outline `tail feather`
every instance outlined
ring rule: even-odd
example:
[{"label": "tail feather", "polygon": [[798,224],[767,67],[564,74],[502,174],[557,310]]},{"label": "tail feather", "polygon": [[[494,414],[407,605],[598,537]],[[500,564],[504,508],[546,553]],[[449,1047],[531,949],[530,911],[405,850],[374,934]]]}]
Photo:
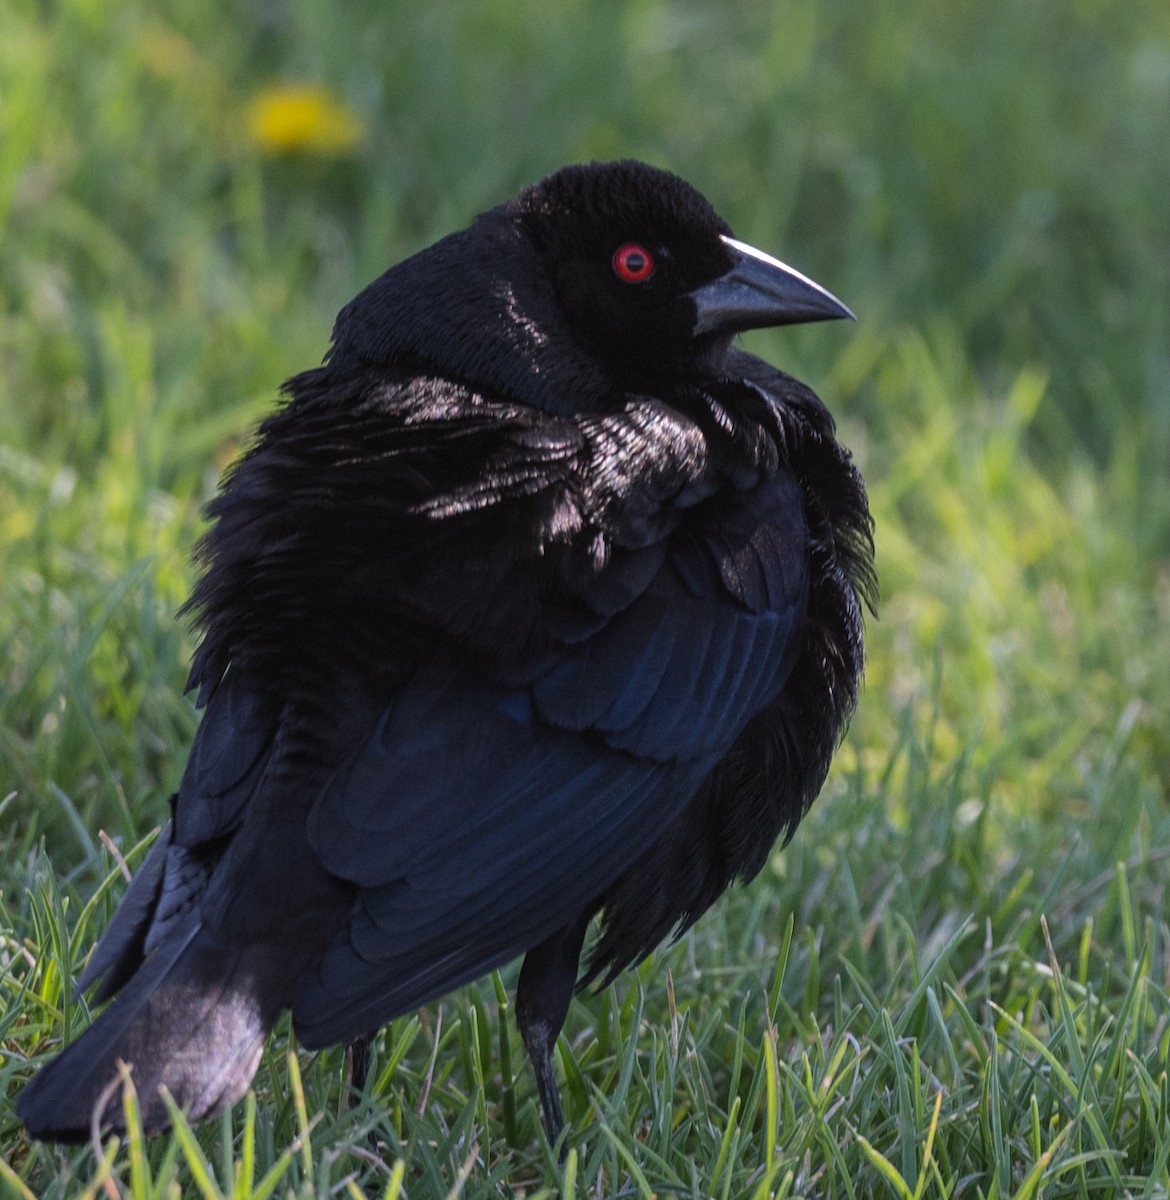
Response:
[{"label": "tail feather", "polygon": [[[17,1111],[32,1137],[65,1143],[87,1139],[98,1102],[118,1075],[118,1061],[129,1064],[145,1131],[156,1132],[167,1127],[171,1120],[158,1088],[165,1086],[191,1120],[201,1120],[242,1097],[255,1072],[266,1035],[282,1005],[270,982],[282,973],[271,971],[271,963],[257,964],[257,949],[226,948],[193,918],[158,947],[94,1024],[34,1077],[17,1099]],[[102,1128],[118,1131],[124,1128],[120,1088],[115,1088],[97,1120]]]}]

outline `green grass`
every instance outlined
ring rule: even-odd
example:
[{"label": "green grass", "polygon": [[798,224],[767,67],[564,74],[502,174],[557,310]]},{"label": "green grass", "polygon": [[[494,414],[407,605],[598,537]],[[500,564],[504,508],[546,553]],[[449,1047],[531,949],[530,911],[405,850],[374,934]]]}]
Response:
[{"label": "green grass", "polygon": [[[1166,287],[1170,10],[1153,0],[1045,4],[869,3],[381,3],[165,4],[0,0],[0,946],[0,1195],[57,1197],[524,1196],[1167,1197],[1170,1183],[1170,309]],[[390,1026],[378,1039],[368,1098],[346,1110],[340,1050],[309,1056],[277,1029],[247,1101],[203,1127],[64,1151],[25,1140],[11,1102],[36,1065],[89,1019],[71,981],[123,889],[116,853],[136,864],[178,778],[196,718],[181,690],[191,639],[174,614],[188,590],[200,506],[285,377],[319,360],[337,307],[375,273],[561,162],[624,153],[671,166],[703,188],[742,235],[808,270],[860,312],[860,324],[753,335],[750,345],[818,387],[871,482],[883,595],[861,707],[824,793],[793,843],[682,939],[607,991],[575,999],[559,1049],[572,1155],[560,1168],[540,1136],[534,1087],[508,1007],[515,967]],[[365,128],[356,147],[274,156],[248,138],[248,105],[258,90],[283,80],[323,83]]]}]

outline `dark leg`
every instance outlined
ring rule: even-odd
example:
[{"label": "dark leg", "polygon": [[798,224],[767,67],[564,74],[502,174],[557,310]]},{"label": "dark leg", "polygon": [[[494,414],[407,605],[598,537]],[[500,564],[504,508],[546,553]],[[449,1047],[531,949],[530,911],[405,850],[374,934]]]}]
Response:
[{"label": "dark leg", "polygon": [[565,1019],[577,979],[580,954],[592,912],[588,911],[574,924],[566,927],[526,953],[520,976],[516,998],[517,1023],[533,1066],[540,1098],[545,1128],[550,1143],[554,1148],[565,1126],[552,1058],[554,1048]]},{"label": "dark leg", "polygon": [[[351,1107],[355,1102],[355,1093],[364,1092],[369,1071],[371,1045],[377,1030],[360,1036],[348,1044],[346,1055],[347,1078],[346,1107]],[[367,1136],[367,1140],[370,1150],[377,1156],[380,1152],[376,1132],[372,1127]]]},{"label": "dark leg", "polygon": [[348,1083],[353,1092],[363,1092],[366,1084],[370,1063],[370,1051],[374,1033],[371,1032],[360,1036],[350,1043],[347,1049]]}]

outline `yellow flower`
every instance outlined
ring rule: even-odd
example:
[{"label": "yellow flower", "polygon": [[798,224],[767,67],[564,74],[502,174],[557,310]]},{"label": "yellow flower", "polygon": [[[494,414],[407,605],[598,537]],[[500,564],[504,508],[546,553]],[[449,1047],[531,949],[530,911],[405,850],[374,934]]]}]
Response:
[{"label": "yellow flower", "polygon": [[309,84],[285,84],[266,88],[253,99],[248,109],[248,128],[253,142],[263,150],[273,154],[300,152],[328,155],[342,153],[353,148],[365,134],[358,117],[324,88]]}]

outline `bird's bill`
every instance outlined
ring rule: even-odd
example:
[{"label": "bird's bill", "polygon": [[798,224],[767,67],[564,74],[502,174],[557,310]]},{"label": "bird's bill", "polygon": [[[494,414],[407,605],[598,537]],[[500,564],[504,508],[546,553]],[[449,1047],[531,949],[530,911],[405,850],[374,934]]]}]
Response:
[{"label": "bird's bill", "polygon": [[721,237],[733,257],[733,263],[724,274],[689,294],[696,307],[694,332],[698,334],[742,332],[749,329],[844,318],[855,319],[852,311],[825,289],[799,272],[758,249],[729,237]]}]

